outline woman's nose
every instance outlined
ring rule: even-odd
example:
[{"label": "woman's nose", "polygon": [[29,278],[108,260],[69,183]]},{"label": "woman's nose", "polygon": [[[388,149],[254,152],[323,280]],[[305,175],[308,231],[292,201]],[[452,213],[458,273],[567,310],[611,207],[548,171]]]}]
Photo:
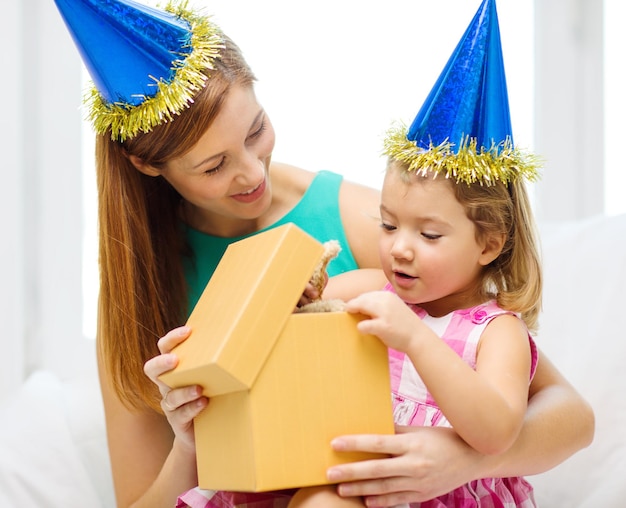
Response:
[{"label": "woman's nose", "polygon": [[257,184],[265,172],[265,162],[252,152],[247,152],[242,158],[238,167],[239,169],[237,178],[239,182],[249,184]]}]

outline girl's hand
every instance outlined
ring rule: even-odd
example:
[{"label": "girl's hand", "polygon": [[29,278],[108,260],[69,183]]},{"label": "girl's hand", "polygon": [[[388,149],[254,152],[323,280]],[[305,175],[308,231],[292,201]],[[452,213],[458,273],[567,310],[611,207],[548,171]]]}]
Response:
[{"label": "girl's hand", "polygon": [[370,317],[358,323],[358,329],[361,333],[376,335],[388,347],[406,353],[411,345],[419,334],[429,333],[428,329],[414,312],[396,295],[387,291],[373,291],[361,295],[347,302],[346,311],[354,313],[360,313]]},{"label": "girl's hand", "polygon": [[422,502],[451,491],[461,485],[475,479],[488,476],[490,472],[481,470],[481,462],[484,457],[472,449],[449,428],[423,427],[403,427],[397,426],[395,435],[356,435],[339,437],[332,441],[333,449],[340,452],[369,452],[385,454],[390,457],[345,464],[332,467],[328,471],[328,479],[338,484],[338,492],[342,497],[363,496],[367,507],[385,507],[414,502]]},{"label": "girl's hand", "polygon": [[164,383],[158,379],[160,375],[174,368],[178,363],[178,358],[171,352],[174,347],[187,339],[191,331],[188,327],[182,326],[171,331],[158,340],[158,347],[161,354],[147,361],[144,366],[144,372],[158,387],[162,396],[161,407],[179,443],[186,448],[195,452],[195,446],[193,428],[193,419],[208,405],[208,398],[202,395],[202,388],[198,386],[189,386],[172,389]]}]

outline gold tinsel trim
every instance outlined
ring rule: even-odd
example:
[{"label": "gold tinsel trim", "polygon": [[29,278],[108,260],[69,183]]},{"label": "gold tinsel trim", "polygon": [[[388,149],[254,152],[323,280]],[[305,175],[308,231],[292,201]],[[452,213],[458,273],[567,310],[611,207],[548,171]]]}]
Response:
[{"label": "gold tinsel trim", "polygon": [[406,165],[406,170],[424,176],[431,172],[437,175],[441,174],[447,178],[453,178],[457,183],[464,182],[468,184],[478,183],[489,186],[501,181],[506,184],[519,178],[526,178],[529,182],[538,180],[540,162],[537,157],[514,148],[510,139],[488,148],[481,147],[477,150],[476,138],[465,137],[456,153],[452,150],[454,145],[447,140],[436,146],[431,143],[428,151],[418,147],[415,142],[407,139],[407,126],[400,126],[389,129],[384,141],[384,154]]},{"label": "gold tinsel trim", "polygon": [[220,29],[205,16],[199,16],[187,8],[188,0],[179,3],[169,2],[164,9],[190,24],[192,52],[188,54],[181,53],[181,59],[177,59],[172,62],[172,70],[176,71],[170,82],[152,77],[158,90],[156,94],[150,97],[144,96],[142,104],[136,105],[118,102],[107,104],[94,85],[88,92],[84,101],[89,110],[88,118],[92,123],[97,134],[103,134],[110,130],[111,139],[123,141],[136,135],[141,132],[149,132],[157,125],[169,121],[190,105],[196,92],[204,86],[206,80],[205,69],[213,69],[213,60],[220,57],[220,49],[224,47]]}]

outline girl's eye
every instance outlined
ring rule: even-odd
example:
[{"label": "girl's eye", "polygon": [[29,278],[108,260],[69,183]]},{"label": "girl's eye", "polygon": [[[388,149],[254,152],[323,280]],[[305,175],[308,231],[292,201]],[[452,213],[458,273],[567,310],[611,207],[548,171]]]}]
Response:
[{"label": "girl's eye", "polygon": [[439,234],[423,233],[422,232],[422,236],[427,239],[430,240],[436,240],[440,238],[441,238],[442,235]]},{"label": "girl's eye", "polygon": [[224,164],[224,159],[222,159],[218,165],[214,167],[204,171],[204,174],[210,176],[215,174],[219,172],[222,168]]},{"label": "girl's eye", "polygon": [[380,225],[381,228],[385,231],[393,231],[397,228],[396,227],[390,224],[382,222]]},{"label": "girl's eye", "polygon": [[265,120],[264,119],[261,123],[260,127],[255,131],[249,135],[248,139],[254,139],[260,136],[262,133],[266,128]]}]

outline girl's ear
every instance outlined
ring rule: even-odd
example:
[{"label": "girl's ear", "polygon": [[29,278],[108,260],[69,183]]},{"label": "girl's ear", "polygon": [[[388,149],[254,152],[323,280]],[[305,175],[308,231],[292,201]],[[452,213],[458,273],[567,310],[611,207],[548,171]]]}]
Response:
[{"label": "girl's ear", "polygon": [[502,250],[505,243],[506,238],[504,234],[500,235],[492,234],[487,236],[484,243],[483,250],[479,258],[479,262],[482,266],[486,266],[497,258],[500,254]]},{"label": "girl's ear", "polygon": [[146,175],[155,177],[161,175],[160,171],[148,164],[142,159],[134,155],[128,155],[128,158],[131,163],[137,170]]}]

